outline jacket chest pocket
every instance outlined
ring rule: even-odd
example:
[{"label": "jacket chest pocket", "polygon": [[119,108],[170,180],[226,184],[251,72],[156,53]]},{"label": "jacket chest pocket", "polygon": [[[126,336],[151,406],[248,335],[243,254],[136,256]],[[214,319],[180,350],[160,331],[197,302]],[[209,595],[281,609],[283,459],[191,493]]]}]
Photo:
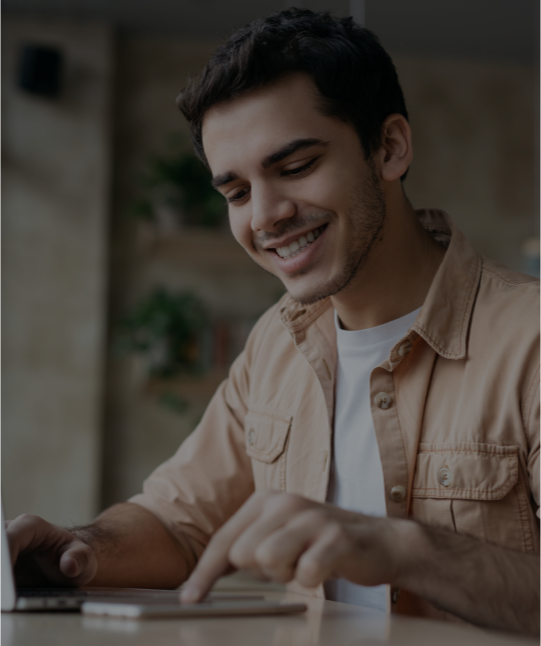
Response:
[{"label": "jacket chest pocket", "polygon": [[246,452],[251,458],[256,490],[263,489],[286,490],[286,471],[287,445],[292,419],[291,415],[274,409],[258,408],[251,408],[245,419],[245,432]]},{"label": "jacket chest pocket", "polygon": [[454,444],[420,444],[413,483],[411,505],[411,516],[422,523],[441,526],[453,531],[514,549],[525,551],[533,550],[536,542],[532,529],[532,513],[529,503],[529,494],[519,472],[519,447],[471,443]]}]

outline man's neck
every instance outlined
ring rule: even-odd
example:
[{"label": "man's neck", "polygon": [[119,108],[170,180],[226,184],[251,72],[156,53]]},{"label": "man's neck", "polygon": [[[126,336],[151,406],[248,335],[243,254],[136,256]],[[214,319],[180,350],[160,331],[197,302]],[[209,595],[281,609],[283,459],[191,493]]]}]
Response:
[{"label": "man's neck", "polygon": [[400,194],[391,195],[387,202],[387,216],[382,239],[371,251],[366,262],[349,285],[331,298],[344,329],[354,330],[365,329],[378,326],[406,315],[422,306],[434,277],[445,254],[445,249],[434,240],[421,224],[412,206],[400,190]]}]

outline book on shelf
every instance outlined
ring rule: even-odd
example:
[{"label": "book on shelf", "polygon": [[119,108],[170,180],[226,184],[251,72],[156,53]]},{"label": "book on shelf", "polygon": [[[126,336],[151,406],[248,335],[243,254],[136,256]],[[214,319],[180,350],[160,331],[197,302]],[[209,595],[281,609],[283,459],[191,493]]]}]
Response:
[{"label": "book on shelf", "polygon": [[198,353],[199,359],[198,363],[200,371],[204,373],[214,370],[227,370],[236,358],[243,350],[249,335],[257,318],[215,319],[209,326],[202,330],[198,340]]}]

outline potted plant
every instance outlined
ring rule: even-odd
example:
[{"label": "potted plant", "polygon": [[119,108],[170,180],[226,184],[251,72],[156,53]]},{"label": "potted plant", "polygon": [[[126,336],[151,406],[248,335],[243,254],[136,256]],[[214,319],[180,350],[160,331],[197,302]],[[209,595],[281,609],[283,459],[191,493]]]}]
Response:
[{"label": "potted plant", "polygon": [[[183,374],[201,374],[205,367],[201,360],[201,338],[208,326],[208,319],[204,306],[196,296],[189,292],[171,293],[162,288],[158,288],[138,304],[120,320],[116,330],[116,348],[120,353],[135,355],[138,360],[138,373],[143,373],[144,382],[148,384],[157,380],[169,380]],[[188,401],[172,387],[160,387],[150,390],[155,392],[160,403],[166,407],[182,414],[189,406]]]},{"label": "potted plant", "polygon": [[220,228],[227,225],[225,200],[211,186],[211,174],[204,165],[186,145],[182,137],[178,135],[174,135],[169,138],[168,152],[161,155],[152,155],[148,157],[145,171],[142,176],[140,182],[143,187],[143,197],[133,203],[130,210],[133,217],[152,223],[161,234],[170,234],[187,227]]}]

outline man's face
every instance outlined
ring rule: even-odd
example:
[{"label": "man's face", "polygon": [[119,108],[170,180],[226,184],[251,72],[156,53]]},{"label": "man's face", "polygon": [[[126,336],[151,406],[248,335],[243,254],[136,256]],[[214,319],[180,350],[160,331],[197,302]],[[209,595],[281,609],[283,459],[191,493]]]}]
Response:
[{"label": "man's face", "polygon": [[385,219],[385,207],[382,188],[373,165],[365,160],[357,135],[351,126],[321,113],[317,108],[317,91],[309,77],[297,74],[231,101],[211,108],[203,121],[203,146],[213,174],[213,183],[228,201],[230,222],[234,236],[256,262],[281,280],[290,294],[300,303],[311,303],[338,292],[355,279],[361,279],[360,270],[381,234]]}]

